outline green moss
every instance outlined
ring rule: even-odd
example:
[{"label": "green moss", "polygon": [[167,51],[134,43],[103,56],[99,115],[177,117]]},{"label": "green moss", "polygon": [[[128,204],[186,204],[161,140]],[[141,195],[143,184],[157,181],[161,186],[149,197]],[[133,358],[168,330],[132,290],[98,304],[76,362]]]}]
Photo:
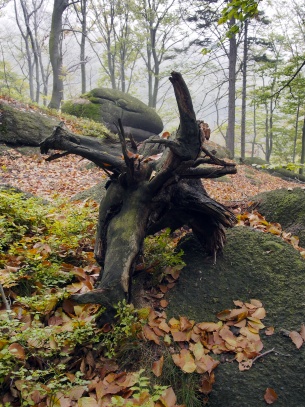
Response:
[{"label": "green moss", "polygon": [[266,160],[263,159],[258,157],[246,157],[243,161],[244,164],[249,165],[262,165],[267,164]]},{"label": "green moss", "polygon": [[99,122],[101,118],[101,108],[99,105],[92,103],[81,103],[77,101],[73,102],[72,101],[69,101],[65,102],[62,108],[62,112],[78,117],[85,117],[92,120]]},{"label": "green moss", "polygon": [[300,246],[305,246],[305,191],[300,188],[296,188],[291,191],[284,189],[276,190],[260,194],[254,197],[253,200],[260,203],[258,209],[266,218],[269,222],[279,222],[284,230],[300,237]]},{"label": "green moss", "polygon": [[222,255],[218,255],[216,265],[213,265],[213,260],[204,254],[201,247],[195,238],[189,237],[180,245],[185,253],[184,259],[186,266],[181,273],[178,283],[168,294],[169,305],[166,310],[168,318],[172,317],[185,316],[198,322],[205,321],[217,321],[216,314],[222,310],[235,308],[233,300],[248,301],[252,298],[261,300],[268,316],[263,320],[265,326],[275,326],[275,335],[268,337],[262,331],[261,336],[264,347],[262,353],[273,348],[281,354],[271,353],[258,360],[249,371],[240,372],[237,363],[221,363],[215,371],[215,383],[207,405],[211,407],[265,407],[265,402],[263,397],[267,387],[273,387],[279,396],[276,405],[280,407],[299,407],[304,405],[304,385],[302,380],[305,358],[305,348],[297,349],[290,339],[280,334],[281,328],[299,331],[304,318],[305,262],[294,248],[277,237],[245,227],[236,227],[227,231],[227,241]]}]

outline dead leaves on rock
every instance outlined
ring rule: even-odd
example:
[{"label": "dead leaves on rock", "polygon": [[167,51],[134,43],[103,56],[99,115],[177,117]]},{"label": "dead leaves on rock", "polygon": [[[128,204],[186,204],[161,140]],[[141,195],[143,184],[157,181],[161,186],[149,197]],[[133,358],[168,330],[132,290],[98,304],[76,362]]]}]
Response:
[{"label": "dead leaves on rock", "polygon": [[[215,358],[216,355],[233,353],[241,371],[250,369],[253,363],[253,359],[259,355],[263,348],[263,344],[260,337],[260,331],[265,328],[262,319],[266,316],[266,312],[260,300],[253,299],[249,302],[233,301],[237,308],[223,311],[217,314],[219,322],[204,322],[198,323],[185,317],[173,318],[167,321],[165,312],[158,312],[152,309],[150,312],[147,325],[143,327],[144,337],[148,340],[160,345],[162,340],[169,349],[174,363],[185,373],[197,373],[203,375],[201,380],[200,391],[206,395],[212,390],[212,385],[215,381],[214,370],[221,362]],[[154,361],[153,370],[155,374],[161,375],[163,361]]]},{"label": "dead leaves on rock", "polygon": [[299,246],[299,239],[298,237],[284,231],[279,223],[272,223],[267,221],[264,216],[262,216],[259,212],[255,211],[250,212],[244,211],[246,212],[241,213],[241,208],[235,209],[236,216],[238,221],[237,226],[249,226],[255,229],[281,237],[284,241],[292,245],[295,249],[299,251],[301,256],[305,259],[305,249],[300,247]]}]

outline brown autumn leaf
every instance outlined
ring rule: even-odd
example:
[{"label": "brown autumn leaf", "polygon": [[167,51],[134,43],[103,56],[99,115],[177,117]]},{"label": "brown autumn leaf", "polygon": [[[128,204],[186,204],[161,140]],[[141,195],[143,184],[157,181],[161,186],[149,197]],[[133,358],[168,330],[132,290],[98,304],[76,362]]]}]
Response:
[{"label": "brown autumn leaf", "polygon": [[175,407],[175,406],[177,399],[177,398],[172,387],[168,387],[163,393],[159,399],[159,400],[162,404],[162,406],[167,407]]},{"label": "brown autumn leaf", "polygon": [[242,371],[248,370],[252,367],[253,361],[252,359],[247,359],[249,360],[246,360],[239,362],[239,370]]},{"label": "brown autumn leaf", "polygon": [[227,310],[229,309],[221,311],[217,314],[216,315],[217,318],[222,321],[228,321],[229,319],[229,315],[230,317],[231,310]]},{"label": "brown autumn leaf", "polygon": [[199,391],[204,394],[207,395],[212,392],[212,385],[214,384],[215,380],[215,376],[213,372],[210,375],[206,373],[201,377]]},{"label": "brown autumn leaf", "polygon": [[267,404],[273,404],[278,398],[278,396],[274,389],[270,388],[267,388],[264,396],[264,400],[265,400]]},{"label": "brown autumn leaf", "polygon": [[166,308],[168,306],[169,302],[167,300],[163,299],[160,301],[160,305],[162,308]]},{"label": "brown autumn leaf", "polygon": [[195,325],[197,326],[197,327],[204,331],[208,332],[219,331],[222,326],[222,323],[206,322],[202,322]]},{"label": "brown autumn leaf", "polygon": [[235,320],[238,322],[242,321],[243,319],[247,318],[249,310],[245,307],[241,307],[243,308],[235,309],[231,310],[229,317],[229,320]]},{"label": "brown autumn leaf", "polygon": [[291,331],[289,335],[289,336],[298,349],[303,345],[303,339],[301,335],[296,331]]},{"label": "brown autumn leaf", "polygon": [[272,326],[268,327],[267,327],[265,331],[265,335],[270,336],[274,334],[275,328]]},{"label": "brown autumn leaf", "polygon": [[170,328],[166,322],[167,321],[162,320],[159,325],[158,328],[167,333],[171,332],[170,331]]},{"label": "brown autumn leaf", "polygon": [[158,346],[160,343],[160,342],[159,338],[151,328],[147,325],[146,324],[143,328],[143,331],[145,338],[151,341],[154,341]]},{"label": "brown autumn leaf", "polygon": [[196,360],[195,362],[196,366],[196,372],[200,374],[208,372],[209,373],[210,373],[218,366],[220,362],[214,359],[209,355],[203,355],[200,360]]},{"label": "brown autumn leaf", "polygon": [[98,407],[98,402],[92,397],[81,397],[78,401],[77,407]]},{"label": "brown autumn leaf", "polygon": [[251,299],[250,302],[251,304],[258,308],[262,307],[262,304],[260,300],[255,299]]},{"label": "brown autumn leaf", "polygon": [[162,355],[161,358],[153,363],[153,365],[152,370],[155,375],[155,376],[160,377],[162,375],[162,371],[164,362],[164,358]]},{"label": "brown autumn leaf", "polygon": [[266,316],[266,312],[264,308],[262,307],[260,307],[255,310],[255,311],[251,316],[258,319],[264,319]]},{"label": "brown autumn leaf", "polygon": [[13,355],[18,359],[23,360],[25,360],[25,351],[23,347],[18,343],[12,343],[8,348],[9,352]]},{"label": "brown autumn leaf", "polygon": [[181,331],[185,331],[191,329],[193,327],[194,323],[194,321],[191,321],[189,320],[185,317],[180,317],[180,321]]},{"label": "brown autumn leaf", "polygon": [[96,386],[96,392],[97,398],[98,400],[108,394],[115,394],[119,393],[122,389],[123,387],[120,385],[113,383],[106,383],[108,382],[104,379],[102,382],[98,382]]},{"label": "brown autumn leaf", "polygon": [[172,331],[172,336],[174,341],[176,342],[180,342],[189,341],[191,336],[191,333],[188,334],[187,332],[176,331]]},{"label": "brown autumn leaf", "polygon": [[173,354],[172,357],[175,364],[179,367],[186,373],[193,373],[196,369],[196,365],[194,359],[189,350],[185,349],[181,349],[180,354]]}]

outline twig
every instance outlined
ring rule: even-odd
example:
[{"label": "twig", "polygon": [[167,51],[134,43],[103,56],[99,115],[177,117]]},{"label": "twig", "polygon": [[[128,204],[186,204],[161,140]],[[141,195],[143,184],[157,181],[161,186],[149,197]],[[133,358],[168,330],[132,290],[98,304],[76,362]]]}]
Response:
[{"label": "twig", "polygon": [[271,353],[273,352],[282,356],[289,357],[292,355],[288,354],[283,354],[275,350],[275,348],[273,348],[269,350],[261,354],[260,354],[257,356],[252,360],[252,364],[253,364],[260,358],[266,356],[266,355]]},{"label": "twig", "polygon": [[303,61],[303,62],[297,70],[289,80],[277,91],[273,94],[271,95],[271,99],[272,98],[277,95],[279,95],[282,90],[289,86],[291,82],[295,79],[298,74],[305,65],[305,61]]},{"label": "twig", "polygon": [[4,289],[1,283],[0,284],[0,289],[1,297],[7,311],[11,311],[11,308],[9,303],[5,295],[4,290]]}]

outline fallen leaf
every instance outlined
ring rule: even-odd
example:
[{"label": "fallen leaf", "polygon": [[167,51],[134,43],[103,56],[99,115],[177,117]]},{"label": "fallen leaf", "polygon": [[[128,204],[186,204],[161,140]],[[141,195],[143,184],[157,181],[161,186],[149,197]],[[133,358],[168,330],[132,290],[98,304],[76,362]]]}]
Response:
[{"label": "fallen leaf", "polygon": [[13,355],[18,359],[23,360],[25,360],[25,351],[23,347],[18,343],[12,343],[8,348],[9,352]]},{"label": "fallen leaf", "polygon": [[262,304],[260,300],[255,299],[251,299],[250,302],[250,303],[258,308],[262,307]]},{"label": "fallen leaf", "polygon": [[167,300],[163,299],[160,301],[160,305],[162,308],[166,308],[167,307],[169,302]]},{"label": "fallen leaf", "polygon": [[291,331],[289,335],[289,336],[298,349],[303,345],[303,339],[301,335],[296,331]]},{"label": "fallen leaf", "polygon": [[189,350],[185,349],[182,349],[180,353],[181,354],[173,354],[172,356],[174,363],[178,366],[186,373],[193,373],[196,369],[196,365],[194,359]]},{"label": "fallen leaf", "polygon": [[146,339],[153,341],[158,345],[160,344],[160,342],[159,338],[154,332],[148,325],[145,325],[143,328],[143,332]]},{"label": "fallen leaf", "polygon": [[242,371],[249,370],[252,366],[253,362],[252,359],[248,359],[250,360],[241,361],[239,364],[239,370]]},{"label": "fallen leaf", "polygon": [[267,327],[265,331],[265,335],[270,336],[274,334],[275,328],[272,326],[268,327]]},{"label": "fallen leaf", "polygon": [[177,399],[172,387],[168,387],[170,388],[166,389],[159,399],[164,407],[175,407],[175,406]]},{"label": "fallen leaf", "polygon": [[215,376],[213,372],[211,375],[210,375],[206,373],[206,374],[203,375],[200,381],[199,391],[204,394],[207,395],[212,392],[212,386],[215,381]]},{"label": "fallen leaf", "polygon": [[252,317],[259,319],[264,319],[266,316],[266,312],[264,308],[260,307],[258,308],[257,308],[255,312],[252,315]]},{"label": "fallen leaf", "polygon": [[207,322],[204,322],[196,324],[197,327],[204,331],[209,332],[218,331],[222,326],[222,324],[220,323]]},{"label": "fallen leaf", "polygon": [[98,403],[97,402],[94,398],[90,397],[83,397],[78,400],[78,407],[98,407]]},{"label": "fallen leaf", "polygon": [[267,404],[273,404],[278,398],[278,396],[274,390],[275,389],[269,388],[267,388],[264,396],[264,400],[265,400]]},{"label": "fallen leaf", "polygon": [[160,377],[162,375],[162,371],[164,362],[164,358],[163,355],[160,359],[154,362],[153,361],[153,365],[152,370],[155,375],[155,376]]}]

